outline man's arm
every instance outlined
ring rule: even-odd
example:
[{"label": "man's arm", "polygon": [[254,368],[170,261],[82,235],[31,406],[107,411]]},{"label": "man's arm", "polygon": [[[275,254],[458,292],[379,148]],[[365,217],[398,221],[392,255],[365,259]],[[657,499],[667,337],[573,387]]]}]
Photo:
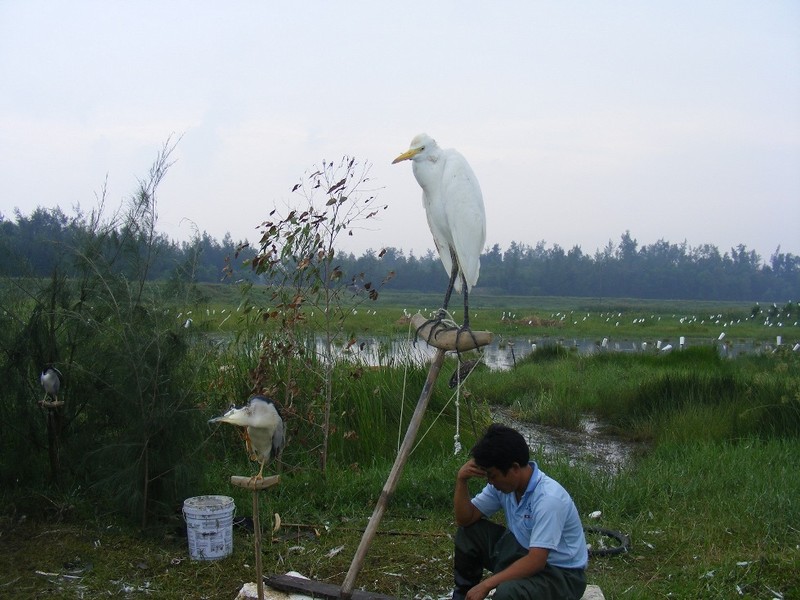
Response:
[{"label": "man's arm", "polygon": [[477,466],[471,458],[470,460],[459,469],[456,480],[454,496],[454,512],[456,525],[463,527],[473,524],[481,518],[482,513],[472,504],[468,487],[468,481],[474,477],[485,477],[485,471]]},{"label": "man's arm", "polygon": [[528,577],[543,569],[545,567],[549,553],[549,549],[539,548],[530,548],[529,553],[511,564],[505,569],[494,574],[471,589],[466,596],[466,600],[483,600],[488,595],[490,591],[506,581]]}]

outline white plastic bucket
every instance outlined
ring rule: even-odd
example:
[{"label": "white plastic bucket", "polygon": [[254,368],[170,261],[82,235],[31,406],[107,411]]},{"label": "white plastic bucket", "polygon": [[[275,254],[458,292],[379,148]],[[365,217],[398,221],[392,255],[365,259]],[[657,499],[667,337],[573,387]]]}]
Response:
[{"label": "white plastic bucket", "polygon": [[235,506],[233,498],[219,495],[209,495],[189,498],[184,501],[183,513],[187,526],[187,532],[189,552],[191,560],[214,560],[224,558],[232,554],[233,546],[232,530]]}]

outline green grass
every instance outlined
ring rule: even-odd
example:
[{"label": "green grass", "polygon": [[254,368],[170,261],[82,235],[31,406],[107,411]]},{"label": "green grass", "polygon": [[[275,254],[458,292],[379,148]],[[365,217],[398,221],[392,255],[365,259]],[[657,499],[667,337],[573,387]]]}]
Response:
[{"label": "green grass", "polygon": [[514,370],[499,373],[479,372],[472,377],[470,389],[487,403],[508,406],[518,417],[546,424],[575,428],[579,427],[581,413],[593,412],[618,433],[632,438],[666,442],[678,440],[704,440],[719,441],[749,436],[800,435],[800,357],[790,351],[764,356],[745,356],[733,361],[720,358],[713,348],[694,348],[666,355],[612,353],[582,356],[562,351],[534,352]]},{"label": "green grass", "polygon": [[[589,582],[600,585],[607,598],[772,598],[771,589],[791,598],[800,592],[800,576],[796,568],[800,555],[800,508],[795,498],[800,497],[800,445],[796,439],[763,441],[750,438],[733,443],[665,444],[618,477],[603,477],[559,459],[542,462],[541,467],[569,488],[582,514],[601,509],[599,525],[630,534],[633,546],[627,555],[592,559],[588,573]],[[79,505],[46,519],[12,504],[0,522],[0,590],[9,598],[59,597],[70,598],[124,595],[122,588],[149,590],[159,598],[231,598],[244,582],[253,580],[252,535],[236,527],[233,556],[218,562],[190,562],[180,515],[143,535],[109,515],[86,515],[90,507]],[[390,465],[383,460],[367,468],[334,470],[324,482],[312,472],[284,473],[281,485],[262,495],[261,512],[265,530],[270,529],[274,512],[281,515],[282,530],[266,536],[263,551],[265,573],[282,573],[293,569],[313,578],[341,585]],[[453,476],[461,461],[447,455],[430,462],[412,456],[358,579],[358,586],[404,598],[444,595],[449,587],[453,526],[450,506]],[[226,485],[227,472],[217,467],[211,475],[219,480],[215,491],[234,496],[238,514],[250,514],[251,497]],[[91,565],[73,581],[62,577]]]},{"label": "green grass", "polygon": [[[633,545],[628,555],[591,560],[588,581],[601,585],[607,598],[773,598],[772,589],[788,598],[799,596],[800,515],[800,356],[787,350],[727,360],[709,346],[664,355],[603,353],[587,356],[557,348],[540,349],[508,372],[475,371],[460,392],[462,442],[467,449],[486,423],[490,406],[503,405],[525,421],[578,429],[587,412],[596,415],[612,432],[647,442],[650,449],[617,476],[574,464],[567,456],[542,457],[541,467],[571,491],[582,515],[601,509],[600,525],[630,534]],[[269,375],[295,394],[286,407],[290,436],[280,485],[262,495],[261,518],[268,530],[274,513],[280,514],[283,528],[264,542],[265,572],[296,571],[340,585],[390,469],[396,449],[421,390],[426,369],[413,365],[337,365],[334,377],[330,466],[325,476],[318,469],[321,393],[318,364],[311,360],[290,375],[280,357],[269,364]],[[232,598],[243,582],[253,580],[252,535],[237,527],[232,558],[211,562],[190,562],[178,501],[142,532],[90,488],[78,484],[30,486],[25,476],[0,491],[0,596],[86,598],[148,594],[161,598]],[[453,478],[465,455],[454,457],[455,399],[446,382],[456,363],[449,358],[438,380],[420,435],[422,442],[410,458],[358,581],[358,586],[403,598],[444,596],[450,585],[453,524],[451,510]],[[204,426],[205,420],[248,394],[261,340],[270,338],[270,326],[239,310],[228,288],[207,293],[207,303],[169,307],[175,321],[190,317],[201,334],[189,348],[185,379],[195,402],[189,416],[203,426],[196,447],[187,447],[179,466],[201,476],[193,481],[192,495],[219,493],[234,496],[238,515],[250,514],[251,495],[228,484],[229,475],[254,472],[234,428]],[[662,339],[717,327],[699,321],[721,314],[729,321],[751,307],[671,303],[604,302],[581,299],[517,299],[477,298],[474,325],[509,335],[525,329],[524,317],[538,315],[536,328],[553,336],[582,334],[602,339],[606,327],[629,335],[640,330]],[[437,299],[387,296],[354,316],[355,333],[408,333],[401,314],[435,306]],[[743,338],[773,340],[776,329],[749,320],[740,328]],[[502,319],[508,300],[523,317]],[[46,452],[36,446],[28,452],[43,465]],[[621,324],[606,324],[606,313],[614,311]],[[564,317],[571,313],[592,314],[587,320]],[[70,391],[77,398],[79,379],[74,375]]]},{"label": "green grass", "polygon": [[677,597],[730,598],[739,596],[736,586],[749,598],[771,598],[770,589],[781,591],[787,599],[800,592],[800,577],[796,569],[799,558],[798,506],[794,499],[800,490],[798,478],[792,475],[799,466],[797,442],[743,440],[737,443],[673,444],[660,447],[640,464],[631,477],[616,478],[600,505],[604,521],[615,528],[618,522],[624,523],[633,540],[633,551],[614,565],[607,561],[595,561],[597,580],[609,597],[651,598],[672,595]]}]

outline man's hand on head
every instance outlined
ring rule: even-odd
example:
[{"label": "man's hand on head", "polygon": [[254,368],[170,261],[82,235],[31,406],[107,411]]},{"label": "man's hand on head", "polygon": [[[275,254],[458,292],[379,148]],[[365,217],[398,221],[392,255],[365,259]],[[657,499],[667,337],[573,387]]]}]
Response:
[{"label": "man's hand on head", "polygon": [[466,481],[473,478],[486,478],[487,475],[486,470],[476,464],[474,459],[469,459],[459,470],[457,477],[458,479]]}]

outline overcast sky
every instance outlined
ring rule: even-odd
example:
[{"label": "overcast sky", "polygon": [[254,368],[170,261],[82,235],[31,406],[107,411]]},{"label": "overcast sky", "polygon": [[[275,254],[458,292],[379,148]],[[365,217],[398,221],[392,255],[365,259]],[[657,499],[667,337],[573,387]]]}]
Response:
[{"label": "overcast sky", "polygon": [[293,184],[313,165],[348,154],[372,165],[370,175],[380,203],[389,205],[379,221],[345,241],[347,251],[392,246],[420,254],[433,246],[410,163],[390,164],[421,131],[464,153],[482,185],[487,217],[487,246],[543,242],[592,254],[628,229],[641,246],[661,240],[716,245],[723,253],[741,242],[767,260],[776,248],[800,255],[800,3],[796,0],[699,0],[458,2],[338,2],[70,1],[0,0],[0,213],[13,220],[15,207],[28,215],[36,206],[91,209],[107,175],[109,200],[114,205],[129,197],[170,135],[182,136],[159,197],[159,229],[173,239],[189,239],[194,226],[220,240],[229,231],[234,239],[257,239],[258,226],[274,206],[289,201]]}]

